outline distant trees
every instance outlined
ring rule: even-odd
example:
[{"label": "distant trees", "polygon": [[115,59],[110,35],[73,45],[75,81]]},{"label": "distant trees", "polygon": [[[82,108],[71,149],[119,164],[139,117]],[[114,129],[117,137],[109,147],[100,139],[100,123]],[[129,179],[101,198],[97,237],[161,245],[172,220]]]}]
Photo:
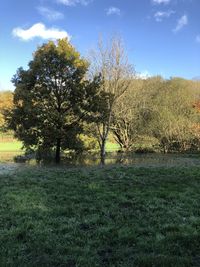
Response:
[{"label": "distant trees", "polygon": [[100,97],[99,89],[101,82],[101,78],[96,76],[91,80],[86,79],[86,75],[89,64],[85,59],[81,58],[79,53],[75,49],[66,39],[58,40],[57,44],[51,41],[38,48],[34,54],[32,62],[30,61],[28,71],[20,68],[17,72],[12,81],[15,86],[14,97],[14,107],[7,115],[8,126],[15,131],[15,136],[22,141],[26,149],[33,149],[39,151],[55,151],[55,161],[59,163],[61,149],[77,149],[80,145],[80,141],[79,134],[82,133],[82,122],[86,120],[90,121],[97,120],[98,114],[98,105]]},{"label": "distant trees", "polygon": [[185,151],[190,149],[192,145],[192,141],[195,137],[194,125],[198,122],[197,110],[193,108],[193,104],[195,101],[195,95],[191,88],[186,80],[178,78],[174,78],[167,81],[163,81],[162,85],[157,96],[154,100],[154,105],[157,109],[157,116],[152,120],[151,127],[152,132],[153,136],[159,140],[161,148],[164,152],[173,151]]},{"label": "distant trees", "polygon": [[120,145],[123,150],[132,150],[134,145],[138,142],[141,142],[142,138],[147,136],[153,140],[157,140],[157,145],[159,142],[160,148],[163,152],[178,151],[185,151],[191,149],[198,149],[200,142],[198,142],[199,138],[199,115],[197,111],[198,105],[194,106],[195,101],[199,97],[197,93],[200,88],[196,90],[192,87],[192,83],[180,78],[173,78],[169,80],[165,80],[158,76],[143,80],[133,80],[129,89],[118,102],[114,116],[112,130],[116,140]]}]

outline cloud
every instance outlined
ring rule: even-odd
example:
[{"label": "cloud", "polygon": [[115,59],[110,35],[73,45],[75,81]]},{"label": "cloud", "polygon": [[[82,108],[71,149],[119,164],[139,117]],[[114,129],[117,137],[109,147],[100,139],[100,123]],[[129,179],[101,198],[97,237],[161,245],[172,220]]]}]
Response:
[{"label": "cloud", "polygon": [[199,43],[200,43],[200,35],[197,35],[196,38],[196,42]]},{"label": "cloud", "polygon": [[80,4],[86,6],[91,2],[94,0],[57,0],[57,3],[63,4],[67,6],[77,6],[75,5]]},{"label": "cloud", "polygon": [[31,27],[27,29],[23,29],[19,27],[15,28],[14,28],[12,32],[13,36],[17,37],[24,41],[28,41],[33,39],[37,37],[43,39],[53,39],[66,38],[70,39],[70,37],[68,33],[66,31],[57,29],[58,28],[49,28],[48,30],[44,24],[40,23],[36,23]]},{"label": "cloud", "polygon": [[161,11],[159,11],[154,14],[154,17],[157,22],[161,22],[164,18],[168,18],[173,14],[176,12],[172,10],[169,10],[165,12]]},{"label": "cloud", "polygon": [[45,7],[44,7],[41,6],[37,8],[38,12],[44,17],[51,21],[54,20],[63,19],[64,17],[65,16],[61,13],[52,9]]},{"label": "cloud", "polygon": [[106,12],[106,13],[108,16],[111,15],[116,15],[120,16],[121,14],[121,10],[119,8],[115,7],[109,7]]},{"label": "cloud", "polygon": [[179,31],[185,26],[188,24],[188,19],[187,15],[183,15],[177,22],[177,24],[175,28],[174,27],[173,32],[175,32],[175,33]]},{"label": "cloud", "polygon": [[169,4],[171,0],[152,0],[153,4]]}]

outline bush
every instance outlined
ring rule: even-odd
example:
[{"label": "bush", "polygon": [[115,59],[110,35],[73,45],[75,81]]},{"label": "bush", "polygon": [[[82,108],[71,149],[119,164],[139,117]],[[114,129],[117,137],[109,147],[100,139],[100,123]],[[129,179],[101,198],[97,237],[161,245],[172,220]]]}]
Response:
[{"label": "bush", "polygon": [[97,150],[99,147],[97,140],[97,139],[91,136],[82,134],[80,136],[81,141],[83,142],[84,150]]}]

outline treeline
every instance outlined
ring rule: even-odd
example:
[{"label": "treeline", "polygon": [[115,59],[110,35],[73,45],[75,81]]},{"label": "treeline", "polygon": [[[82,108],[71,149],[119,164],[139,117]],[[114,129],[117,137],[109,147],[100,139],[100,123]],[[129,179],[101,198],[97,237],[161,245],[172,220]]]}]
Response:
[{"label": "treeline", "polygon": [[[114,139],[119,145],[122,151],[140,150],[143,151],[159,150],[164,152],[181,151],[198,151],[200,148],[200,82],[187,80],[180,78],[173,78],[166,80],[159,76],[146,79],[133,79],[128,89],[117,102],[113,112],[111,129],[111,133]],[[13,108],[13,92],[9,91],[2,91],[0,94],[0,128],[3,133],[7,131],[4,115],[4,111]],[[94,138],[96,135],[92,132],[90,127],[86,125],[81,137],[84,143],[85,149],[97,149],[98,145]]]},{"label": "treeline", "polygon": [[200,115],[199,110],[200,88],[200,82],[191,81],[180,78],[173,78],[166,80],[161,77],[153,77],[145,80],[132,80],[131,85],[129,88],[119,100],[115,107],[113,114],[113,123],[111,128],[116,140],[119,144],[122,150],[132,150],[135,148],[135,144],[144,144],[143,148],[149,148],[156,151],[171,152],[198,151],[200,148]]},{"label": "treeline", "polygon": [[50,42],[39,47],[34,54],[27,70],[19,68],[12,81],[16,89],[13,94],[9,92],[2,92],[0,96],[1,130],[10,129],[14,131],[15,137],[21,140],[27,151],[36,151],[38,155],[47,157],[53,153],[57,162],[59,162],[61,151],[72,150],[79,152],[99,146],[100,150],[102,163],[104,163],[105,155],[105,146],[108,139],[111,135],[119,145],[122,151],[129,151],[136,150],[141,152],[148,151],[177,152],[200,151],[200,82],[187,80],[180,78],[173,78],[166,80],[159,76],[146,79],[140,79],[134,68],[130,63],[124,49],[122,39],[114,38],[106,45],[100,41],[97,49],[91,53],[89,60],[84,59],[66,39]]}]

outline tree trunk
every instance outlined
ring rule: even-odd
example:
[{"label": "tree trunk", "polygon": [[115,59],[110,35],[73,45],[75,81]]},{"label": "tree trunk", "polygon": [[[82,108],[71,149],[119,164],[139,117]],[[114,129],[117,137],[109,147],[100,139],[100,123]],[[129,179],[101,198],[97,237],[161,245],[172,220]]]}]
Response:
[{"label": "tree trunk", "polygon": [[56,149],[55,162],[59,164],[60,162],[60,158],[61,144],[61,140],[59,137],[56,142]]},{"label": "tree trunk", "polygon": [[106,151],[105,150],[106,140],[103,139],[101,145],[101,165],[105,165],[105,163]]}]

